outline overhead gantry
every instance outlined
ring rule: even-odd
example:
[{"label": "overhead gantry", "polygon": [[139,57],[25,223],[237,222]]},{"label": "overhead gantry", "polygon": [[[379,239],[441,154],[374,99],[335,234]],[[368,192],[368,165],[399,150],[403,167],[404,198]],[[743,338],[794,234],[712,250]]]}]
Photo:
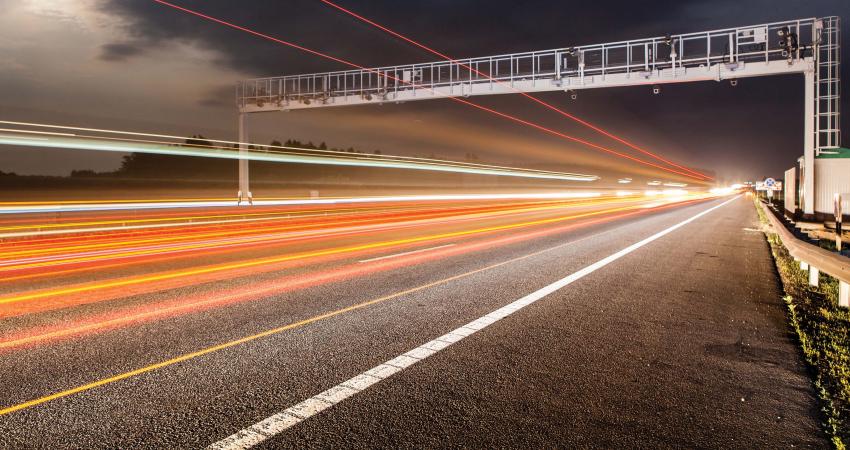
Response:
[{"label": "overhead gantry", "polygon": [[[253,113],[428,100],[452,97],[560,91],[571,93],[584,89],[630,86],[652,86],[656,94],[664,83],[735,80],[742,78],[803,73],[805,94],[803,168],[801,172],[801,208],[806,215],[814,212],[814,159],[817,154],[840,146],[839,17],[802,19],[741,27],[539,51],[405,65],[253,79],[239,82],[237,86],[237,105],[239,109],[239,142],[246,143],[246,117]],[[248,161],[240,161],[240,193],[249,193]],[[247,151],[246,144],[239,151]]]}]

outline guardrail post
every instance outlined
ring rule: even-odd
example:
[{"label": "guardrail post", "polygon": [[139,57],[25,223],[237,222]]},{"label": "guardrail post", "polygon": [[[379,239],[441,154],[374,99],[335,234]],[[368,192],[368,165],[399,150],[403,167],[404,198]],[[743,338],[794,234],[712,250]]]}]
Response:
[{"label": "guardrail post", "polygon": [[814,287],[818,287],[819,285],[819,275],[820,273],[818,269],[813,266],[810,266],[809,271],[809,285]]},{"label": "guardrail post", "polygon": [[848,283],[843,281],[839,281],[839,292],[838,303],[840,307],[850,308],[850,283]]},{"label": "guardrail post", "polygon": [[834,197],[834,210],[836,223],[835,227],[836,233],[836,246],[839,253],[842,249],[842,222],[843,218],[842,203],[842,196],[840,193],[836,193]]},{"label": "guardrail post", "polygon": [[800,263],[800,269],[804,271],[808,271],[809,269],[809,264],[801,260]]}]

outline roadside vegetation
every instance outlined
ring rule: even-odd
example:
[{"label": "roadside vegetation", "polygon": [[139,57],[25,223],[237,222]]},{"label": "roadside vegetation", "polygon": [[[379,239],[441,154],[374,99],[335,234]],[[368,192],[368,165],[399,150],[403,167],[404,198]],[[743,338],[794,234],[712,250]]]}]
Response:
[{"label": "roadside vegetation", "polygon": [[[775,233],[766,233],[786,294],[785,298],[790,322],[796,333],[807,362],[815,377],[815,384],[822,402],[826,419],[825,428],[836,448],[844,450],[850,445],[850,310],[838,307],[838,281],[822,274],[817,289],[808,285],[808,273],[800,269],[799,264],[790,255]],[[756,205],[763,226],[768,223],[763,211]]]}]

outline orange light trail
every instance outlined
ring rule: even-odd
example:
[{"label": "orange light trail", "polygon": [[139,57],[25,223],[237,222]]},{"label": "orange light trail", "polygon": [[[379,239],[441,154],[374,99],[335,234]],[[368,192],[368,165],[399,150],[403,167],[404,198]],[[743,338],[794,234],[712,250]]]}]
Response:
[{"label": "orange light trail", "polygon": [[[153,254],[161,254],[166,251],[175,252],[200,248],[245,245],[260,242],[281,243],[305,237],[281,233],[285,231],[315,230],[321,233],[321,238],[325,239],[338,237],[342,234],[351,234],[351,230],[335,230],[327,227],[348,225],[361,227],[371,224],[386,226],[382,228],[375,228],[369,231],[384,231],[406,225],[396,223],[390,228],[386,228],[388,219],[403,220],[420,220],[449,217],[460,213],[455,211],[421,212],[415,211],[405,215],[387,214],[377,217],[367,216],[341,221],[316,222],[300,225],[271,225],[254,229],[180,235],[130,240],[119,240],[80,245],[19,250],[0,253],[0,272],[5,272],[110,259],[123,258]],[[468,208],[459,212],[466,215],[488,213],[488,214],[515,213],[561,208],[568,206],[598,205],[615,200],[609,199],[590,202],[526,205],[520,208],[515,205],[480,208]],[[133,245],[175,242],[175,244],[144,247],[136,249],[121,249]],[[180,242],[190,240],[197,241],[205,238],[213,239],[188,244]],[[55,254],[76,250],[81,252],[62,255]],[[262,233],[277,233],[257,236],[250,236]],[[239,236],[243,236],[236,241],[232,240]]]},{"label": "orange light trail", "polygon": [[252,273],[271,270],[274,264],[305,260],[325,256],[350,254],[361,251],[387,249],[406,245],[452,238],[458,238],[557,223],[582,218],[642,208],[638,205],[629,206],[516,223],[407,238],[330,248],[287,255],[268,257],[244,261],[204,266],[192,269],[163,272],[140,276],[122,278],[101,282],[87,283],[52,289],[40,290],[0,297],[0,305],[19,303],[71,295],[84,295],[88,297],[97,292],[112,292],[116,295],[126,296],[132,292],[148,289],[159,290],[157,283],[182,280],[194,284],[210,277],[232,276],[231,271],[248,270]]},{"label": "orange light trail", "polygon": [[[98,240],[98,244],[77,245],[61,247],[56,247],[57,241],[52,241],[48,244],[43,244],[40,240],[30,246],[25,246],[26,250],[18,250],[7,252],[0,252],[0,259],[15,256],[56,253],[78,249],[90,250],[97,248],[106,248],[119,245],[131,245],[147,243],[176,241],[191,238],[218,237],[239,235],[260,232],[292,230],[315,228],[320,226],[358,223],[370,223],[376,221],[372,217],[388,218],[401,217],[429,216],[444,214],[450,214],[450,210],[440,213],[411,211],[406,215],[386,213],[382,214],[375,213],[341,221],[312,220],[306,224],[294,226],[283,226],[275,224],[255,226],[247,231],[243,222],[235,224],[225,220],[216,226],[202,227],[193,227],[184,234],[175,235],[175,231],[182,230],[172,230],[167,237],[149,238],[142,238],[141,234],[159,236],[160,232],[137,233],[130,236],[137,240],[116,240],[112,242],[104,242],[103,236],[97,235],[89,236],[86,240]],[[239,228],[231,231],[221,231],[206,233],[207,230],[221,230],[224,225],[233,225]],[[292,216],[292,213],[281,213],[273,217],[264,220],[278,220]],[[371,211],[369,208],[343,210],[343,212],[350,212]],[[79,237],[63,238],[64,241],[76,242],[80,241]],[[491,211],[495,208],[479,208],[470,211]],[[196,219],[198,217],[187,217],[186,221]],[[48,249],[45,253],[39,250],[44,248]],[[300,219],[297,215],[291,219]],[[192,224],[186,222],[187,228]],[[82,226],[88,223],[84,223],[76,226]],[[341,211],[326,210],[336,212]]]},{"label": "orange light trail", "polygon": [[[172,317],[179,314],[195,313],[213,307],[264,298],[311,287],[321,284],[341,281],[381,271],[385,271],[517,243],[629,217],[700,201],[700,199],[660,206],[651,209],[631,207],[617,208],[565,217],[560,219],[570,220],[610,214],[604,217],[538,230],[515,233],[505,236],[480,239],[437,250],[402,256],[389,260],[374,261],[363,264],[348,264],[338,268],[293,276],[284,276],[260,283],[249,288],[244,287],[193,295],[141,307],[132,308],[58,327],[35,329],[0,341],[0,350],[15,348],[39,342],[111,329],[130,324],[137,324],[151,320]],[[593,235],[570,242],[567,246],[597,236]]]},{"label": "orange light trail", "polygon": [[[79,228],[109,225],[142,224],[180,221],[178,222],[230,219],[251,217],[259,220],[272,219],[295,214],[301,214],[335,212],[368,211],[374,209],[369,207],[348,208],[296,209],[280,212],[280,208],[264,208],[252,208],[252,212],[236,212],[225,214],[217,214],[188,216],[184,213],[157,214],[153,217],[142,219],[129,219],[124,216],[117,215],[109,217],[105,217],[101,220],[84,222],[70,222],[74,219],[56,219],[51,223],[43,223],[9,226],[0,226],[0,231],[13,231],[37,228],[42,229],[77,227]],[[20,223],[31,219],[16,219]],[[0,224],[12,222],[3,220]]]},{"label": "orange light trail", "polygon": [[[60,269],[54,268],[47,270],[43,268],[38,268],[35,272],[29,271],[22,271],[26,274],[9,276],[8,272],[0,281],[0,283],[9,283],[17,281],[48,277],[56,277],[66,275],[75,274],[88,271],[124,267],[136,265],[150,264],[170,260],[174,260],[224,254],[232,252],[232,249],[226,249],[212,248],[195,251],[191,253],[166,255],[159,254],[136,258],[129,258],[117,263],[101,262],[97,264],[92,263],[84,264],[70,265],[71,268]],[[239,249],[244,250],[260,247],[267,249],[275,247],[265,243],[247,245]],[[318,225],[325,226],[329,226],[328,223]],[[574,204],[570,206],[579,206]]]},{"label": "orange light trail", "polygon": [[[480,208],[480,206],[457,205],[453,202],[437,202],[422,204],[412,204],[401,201],[394,203],[386,203],[367,205],[360,207],[345,207],[339,206],[334,208],[308,209],[297,207],[283,210],[279,207],[263,210],[252,209],[255,213],[241,213],[237,212],[224,214],[196,215],[189,215],[177,213],[169,214],[166,218],[156,214],[151,217],[138,219],[115,216],[110,217],[106,220],[71,222],[79,219],[55,219],[56,222],[62,222],[63,227],[80,228],[79,232],[93,231],[84,228],[93,225],[113,225],[146,223],[157,220],[172,221],[195,230],[204,229],[216,229],[223,225],[231,223],[237,223],[242,226],[238,220],[244,217],[260,216],[257,222],[284,218],[291,220],[307,219],[314,220],[318,217],[326,217],[330,214],[369,212],[374,214],[376,210],[388,212],[401,211],[419,211],[425,208],[432,208],[441,207],[444,211],[461,210],[467,208]],[[574,199],[536,200],[493,203],[491,206],[514,206],[518,203],[532,204],[537,203],[551,203],[558,202],[563,203],[587,201],[587,197]],[[55,224],[49,223],[31,223],[31,219],[19,219],[28,225],[18,225],[16,229],[46,228]],[[38,242],[58,242],[62,240],[78,240],[80,237],[68,237],[46,238],[40,237]],[[196,222],[209,219],[225,219],[212,223]],[[10,241],[8,245],[24,244],[28,241]],[[139,233],[134,229],[128,229],[127,233]],[[122,231],[121,228],[109,231]],[[602,196],[594,198],[606,198]],[[70,230],[70,233],[78,230]]]}]

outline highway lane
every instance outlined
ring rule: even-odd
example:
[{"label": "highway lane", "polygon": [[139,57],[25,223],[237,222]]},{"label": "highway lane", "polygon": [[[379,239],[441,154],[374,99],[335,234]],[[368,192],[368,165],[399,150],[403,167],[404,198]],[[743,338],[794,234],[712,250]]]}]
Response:
[{"label": "highway lane", "polygon": [[314,445],[347,446],[345,442],[367,442],[374,446],[462,446],[471,441],[482,447],[541,447],[552,446],[612,448],[631,447],[724,448],[829,447],[818,427],[819,418],[815,395],[787,326],[770,255],[749,202],[739,201],[693,224],[699,228],[683,229],[611,264],[608,268],[554,293],[524,313],[504,319],[473,338],[436,355],[272,439],[260,447],[307,447]]},{"label": "highway lane", "polygon": [[[4,319],[4,338],[29,333],[119,318],[134,308],[141,314],[206,300],[206,306],[147,319],[139,315],[127,323],[4,348],[0,354],[1,406],[26,405],[0,416],[0,430],[6,446],[47,448],[198,447],[214,442],[574,272],[720,202],[710,201],[657,209],[637,208],[622,203],[528,211],[404,229],[391,229],[377,235],[341,237],[341,242],[308,243],[286,251],[312,251],[319,246],[362,245],[385,239],[401,240],[496,227],[511,227],[493,231],[420,241],[402,249],[392,246],[260,273],[240,273],[228,278],[182,286],[165,286],[91,303],[81,302]],[[525,326],[485,338],[505,325],[500,323],[391,379],[265,443],[272,446],[334,445],[429,446],[468,436],[470,444],[493,445],[506,433],[484,427],[497,422],[514,431],[512,445],[522,445],[523,428],[535,423],[525,442],[537,445],[578,443],[576,436],[591,439],[590,421],[574,419],[586,400],[572,388],[563,396],[557,394],[571,383],[597,395],[610,378],[638,378],[640,373],[576,372],[573,367],[623,366],[623,345],[610,342],[637,326],[642,330],[658,324],[634,306],[662,308],[669,327],[678,318],[669,304],[653,305],[650,292],[665,292],[664,286],[636,276],[652,270],[614,270],[618,265],[647,252],[657,257],[637,261],[640,269],[658,264],[686,269],[693,256],[682,254],[679,260],[653,250],[658,244],[686,250],[694,238],[708,246],[725,231],[737,239],[744,228],[722,229],[707,216],[598,271],[602,279],[581,281],[562,291],[570,294],[556,311],[537,309],[558,301],[561,291],[503,321],[531,321]],[[796,427],[774,427],[787,435],[777,435],[763,422],[743,414],[737,418],[758,425],[757,434],[818,444],[811,388],[793,357],[793,346],[774,335],[782,320],[778,303],[769,307],[756,326],[772,328],[771,345],[781,347],[781,358],[769,358],[776,370],[764,369],[751,385],[777,375],[797,396],[780,414]],[[544,411],[512,395],[483,398],[467,395],[521,387],[524,380],[551,396],[538,404],[551,406]],[[710,396],[730,392],[729,384],[702,383],[696,417],[714,425],[706,410]],[[749,220],[746,201],[740,200],[713,213]],[[623,299],[613,315],[605,313],[612,279]],[[583,433],[542,433],[543,423],[568,429],[584,423]],[[547,342],[558,357],[535,359],[541,342]],[[737,337],[722,329],[708,337],[734,344]],[[601,408],[601,395],[595,413],[617,417],[622,407]],[[688,280],[693,274],[670,269],[667,280]],[[268,331],[276,332],[219,349],[214,347]],[[626,431],[609,425],[595,429],[623,438]],[[24,402],[57,393],[68,394],[30,406]],[[144,270],[159,272],[173,268],[160,261]],[[174,358],[213,348],[207,353],[169,363]],[[462,350],[482,338],[486,348]],[[724,272],[713,266],[710,280],[716,281]],[[745,314],[726,304],[725,315]],[[662,437],[657,424],[649,422],[647,429]],[[615,385],[620,396],[634,386]],[[474,411],[490,420],[471,420]],[[293,290],[296,280],[312,280]],[[727,419],[715,423],[728,432]],[[245,253],[227,256],[244,261]],[[409,372],[418,382],[403,381]],[[440,360],[458,352],[449,363]],[[212,298],[226,291],[227,299]],[[544,330],[541,337],[528,330]],[[110,382],[109,377],[131,375]],[[710,319],[727,326],[728,320]]]}]

